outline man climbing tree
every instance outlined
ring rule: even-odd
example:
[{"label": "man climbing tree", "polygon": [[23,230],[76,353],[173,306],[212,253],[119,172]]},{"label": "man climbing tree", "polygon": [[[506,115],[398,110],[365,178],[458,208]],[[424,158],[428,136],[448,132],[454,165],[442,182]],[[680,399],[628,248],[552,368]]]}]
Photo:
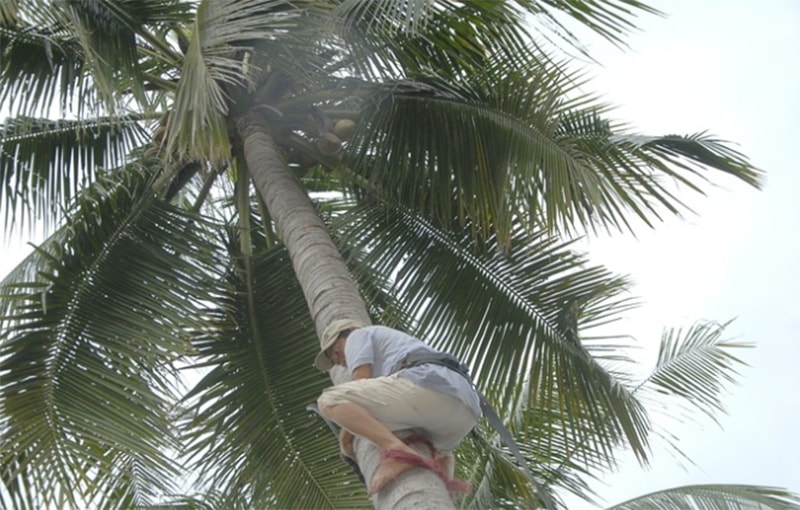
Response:
[{"label": "man climbing tree", "polygon": [[[425,467],[437,473],[451,492],[464,492],[470,487],[466,484],[450,478],[453,468],[453,458],[451,452],[476,424],[481,415],[479,397],[475,389],[463,375],[442,365],[427,363],[401,369],[408,354],[437,353],[421,341],[397,330],[381,326],[360,327],[358,322],[344,319],[331,322],[321,337],[321,351],[315,359],[315,367],[328,371],[334,364],[346,367],[350,380],[326,389],[318,400],[319,410],[327,417],[342,427],[341,439],[343,454],[354,458],[352,434],[365,438],[381,449],[381,462],[368,485],[370,494],[378,492],[389,482],[413,467]],[[419,440],[430,445],[432,461],[422,457],[405,443]],[[423,435],[401,439],[392,432],[401,430],[415,430]]]}]

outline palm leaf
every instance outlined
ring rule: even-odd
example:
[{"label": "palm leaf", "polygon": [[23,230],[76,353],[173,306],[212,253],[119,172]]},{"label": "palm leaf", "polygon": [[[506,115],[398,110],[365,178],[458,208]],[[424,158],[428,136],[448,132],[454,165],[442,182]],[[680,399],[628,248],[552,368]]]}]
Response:
[{"label": "palm leaf", "polygon": [[[730,351],[747,347],[751,344],[733,342],[721,339],[728,323],[705,322],[701,321],[686,329],[667,329],[663,332],[657,361],[650,374],[636,383],[631,392],[644,402],[652,406],[651,411],[664,410],[664,416],[678,419],[687,417],[698,411],[715,420],[717,414],[724,411],[722,398],[726,385],[736,383],[738,374],[735,366],[745,364]],[[681,408],[685,412],[676,412]]]},{"label": "palm leaf", "polygon": [[0,198],[0,210],[4,212],[4,225],[7,230],[13,227],[16,221],[21,227],[32,226],[36,220],[44,220],[44,228],[59,217],[81,189],[97,177],[98,166],[113,168],[123,163],[131,150],[144,142],[146,135],[139,116],[133,115],[123,119],[97,118],[90,121],[68,120],[54,120],[20,117],[6,120],[5,124],[0,130],[0,186],[4,187]]},{"label": "palm leaf", "polygon": [[781,489],[747,485],[695,485],[669,489],[652,493],[612,506],[607,510],[641,510],[645,509],[660,510],[672,510],[676,508],[715,510],[797,510],[800,506],[800,496]]},{"label": "palm leaf", "polygon": [[178,496],[170,498],[167,501],[150,505],[137,505],[134,510],[217,510],[221,508],[225,508],[229,510],[247,510],[252,508],[251,504],[244,498],[240,498],[234,501],[225,498],[216,491],[208,491],[210,492],[188,496]]},{"label": "palm leaf", "polygon": [[51,261],[49,269],[39,274],[45,281],[11,283],[13,303],[3,318],[4,329],[0,353],[0,407],[3,417],[1,472],[6,490],[35,495],[46,506],[58,506],[112,508],[150,502],[174,489],[171,484],[176,468],[165,449],[177,447],[170,414],[177,375],[169,367],[188,347],[182,334],[205,320],[196,313],[197,302],[210,292],[206,283],[213,268],[213,255],[190,227],[203,223],[161,203],[151,201],[147,179],[128,171],[125,184],[106,179],[82,196],[70,218],[71,228],[63,244],[46,246],[54,252],[39,252]]},{"label": "palm leaf", "polygon": [[[80,80],[85,68],[85,59],[78,41],[70,37],[68,30],[52,16],[52,11],[41,6],[38,2],[14,2],[15,9],[5,13],[0,24],[0,45],[2,57],[0,61],[0,104],[12,110],[29,116],[46,114],[54,104],[66,105],[79,98],[85,101],[92,97],[92,87]],[[79,108],[82,102],[76,101]]]},{"label": "palm leaf", "polygon": [[568,232],[579,229],[632,229],[628,217],[631,212],[649,225],[664,210],[674,214],[686,209],[672,189],[676,183],[700,190],[695,178],[706,179],[710,169],[724,172],[756,186],[761,173],[723,143],[706,136],[641,138],[616,131],[611,122],[599,116],[606,110],[584,95],[565,102],[580,82],[577,76],[566,74],[559,64],[550,64],[544,56],[526,71],[515,70],[513,62],[499,60],[484,70],[458,79],[431,78],[393,82],[391,88],[373,88],[374,97],[365,104],[356,135],[347,152],[347,163],[373,187],[449,229],[470,222],[484,238],[492,234],[506,240],[521,209],[527,212],[521,219],[531,228],[544,227]]},{"label": "palm leaf", "polygon": [[372,2],[346,0],[339,3],[330,14],[352,57],[350,63],[359,76],[393,78],[432,74],[447,75],[450,70],[458,69],[457,74],[479,70],[492,61],[495,54],[503,53],[512,59],[528,52],[525,46],[534,38],[549,38],[554,35],[574,47],[581,48],[578,41],[561,20],[564,15],[598,33],[603,37],[617,44],[623,43],[625,34],[634,28],[631,19],[638,13],[658,14],[656,10],[634,0],[587,2],[552,0],[541,2],[522,0],[511,2],[454,2],[450,0],[426,1],[377,0]]},{"label": "palm leaf", "polygon": [[340,3],[330,14],[338,35],[342,38],[346,54],[344,62],[354,75],[377,81],[423,75],[458,76],[479,70],[490,63],[493,55],[502,53],[511,58],[526,53],[527,27],[524,17],[508,2],[460,3],[447,0],[430,2],[426,1],[402,2],[395,0],[368,2],[352,0]]},{"label": "palm leaf", "polygon": [[[698,322],[685,331],[678,329],[669,329],[664,332],[656,365],[650,374],[633,388],[632,394],[646,405],[650,413],[658,413],[662,420],[655,420],[662,425],[653,428],[653,433],[666,440],[670,447],[682,457],[687,458],[677,445],[678,438],[669,433],[670,426],[664,426],[663,419],[680,421],[691,417],[698,411],[715,420],[718,413],[724,411],[721,397],[726,385],[735,382],[737,374],[735,365],[743,363],[731,353],[732,349],[747,347],[745,344],[723,341],[721,337],[726,325],[709,322]],[[583,444],[562,459],[563,464],[556,468],[556,472],[570,471],[575,456],[581,458],[586,454],[580,451],[587,445]],[[595,465],[596,470],[605,471],[609,466]]]},{"label": "palm leaf", "polygon": [[20,282],[33,283],[47,285],[47,280],[39,274],[49,270],[51,260],[48,254],[56,250],[65,243],[68,229],[60,228],[39,246],[32,246],[29,254],[0,281],[0,289],[2,289],[2,296],[0,296],[0,331],[4,326],[2,318],[9,317],[11,310],[16,305],[16,296],[21,296],[25,294],[25,290],[16,288],[16,283]]},{"label": "palm leaf", "polygon": [[[225,501],[245,496],[251,507],[308,508],[363,508],[369,505],[365,490],[339,458],[336,441],[322,421],[304,409],[315,400],[327,382],[325,376],[312,368],[311,362],[318,348],[304,298],[294,278],[290,263],[283,249],[272,249],[252,258],[240,257],[228,276],[231,291],[219,301],[221,314],[214,332],[193,342],[200,356],[196,365],[206,373],[188,396],[187,409],[197,409],[190,414],[187,455],[195,462],[194,470],[201,475],[200,486],[217,489]],[[237,253],[236,243],[231,242],[232,253]]]},{"label": "palm leaf", "polygon": [[[539,508],[543,507],[536,494],[534,487],[531,487],[516,465],[510,461],[509,453],[486,439],[491,436],[493,432],[480,427],[480,432],[473,435],[474,441],[463,441],[457,451],[457,475],[471,481],[474,490],[461,501],[461,508]],[[532,466],[532,472],[539,480],[543,480],[541,466]]]},{"label": "palm leaf", "polygon": [[[641,389],[652,396],[659,395],[652,400],[669,409],[668,415],[676,418],[684,413],[678,413],[676,409],[683,408],[686,415],[691,415],[691,410],[698,411],[715,420],[717,414],[724,411],[722,399],[726,384],[734,383],[738,374],[735,367],[744,363],[730,352],[735,349],[748,347],[750,345],[723,340],[722,335],[727,325],[710,322],[699,322],[684,330],[678,329],[666,330],[662,337],[658,358],[654,369],[640,385]],[[665,401],[663,396],[674,397]]]},{"label": "palm leaf", "polygon": [[79,41],[94,88],[107,111],[115,112],[120,98],[125,95],[132,94],[140,104],[147,104],[145,85],[148,81],[145,77],[140,42],[147,44],[151,53],[158,52],[159,58],[175,66],[178,61],[176,50],[166,43],[162,37],[154,37],[148,30],[163,30],[173,24],[186,20],[187,6],[181,2],[154,0],[95,0],[91,2],[74,2],[58,3],[52,7],[53,15],[58,18],[62,25],[69,28],[72,36]]},{"label": "palm leaf", "polygon": [[[89,2],[48,2],[40,0],[16,0],[14,9],[5,14],[0,30],[3,52],[3,64],[0,68],[0,103],[8,104],[23,115],[31,116],[50,113],[55,105],[82,118],[85,110],[114,112],[121,98],[133,94],[142,105],[147,105],[146,88],[166,69],[165,65],[174,67],[177,61],[175,51],[162,40],[163,32],[188,19],[188,5],[182,2],[154,0],[100,0]],[[141,42],[148,48],[143,56]]]},{"label": "palm leaf", "polygon": [[761,187],[764,172],[743,163],[747,160],[741,153],[729,147],[727,143],[704,133],[683,136],[671,135],[652,137],[618,134],[610,139],[618,146],[628,148],[631,153],[642,158],[642,163],[654,165],[658,165],[658,168],[671,166],[685,172],[686,175],[702,175],[700,171],[703,167],[711,167],[735,177],[754,187]]},{"label": "palm leaf", "polygon": [[569,43],[574,47],[581,49],[582,45],[577,38],[560,19],[565,15],[580,23],[616,45],[624,44],[624,36],[635,29],[632,19],[638,14],[661,14],[658,10],[636,0],[605,0],[601,1],[581,0],[577,1],[569,0],[546,0],[542,2],[528,2],[524,0],[519,0],[520,4],[529,9],[542,24],[544,28]]}]

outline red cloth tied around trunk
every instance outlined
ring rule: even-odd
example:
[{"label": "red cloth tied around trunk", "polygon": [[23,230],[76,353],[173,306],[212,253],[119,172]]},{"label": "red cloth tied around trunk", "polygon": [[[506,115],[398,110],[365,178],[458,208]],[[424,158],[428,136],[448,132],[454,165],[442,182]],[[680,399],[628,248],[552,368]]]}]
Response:
[{"label": "red cloth tied around trunk", "polygon": [[428,439],[420,435],[414,435],[404,439],[407,444],[420,443],[427,446],[433,459],[427,459],[417,454],[413,454],[402,450],[392,449],[381,452],[381,460],[391,458],[414,466],[430,470],[437,474],[444,483],[449,493],[468,493],[471,489],[471,483],[455,478],[450,478],[437,461],[435,460],[439,453]]}]

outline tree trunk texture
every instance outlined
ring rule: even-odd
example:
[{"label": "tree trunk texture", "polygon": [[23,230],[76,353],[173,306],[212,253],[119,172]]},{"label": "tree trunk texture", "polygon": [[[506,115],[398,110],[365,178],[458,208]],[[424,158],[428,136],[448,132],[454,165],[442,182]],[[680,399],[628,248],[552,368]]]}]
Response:
[{"label": "tree trunk texture", "polygon": [[238,130],[243,142],[245,159],[250,170],[255,187],[265,203],[281,238],[289,253],[295,273],[304,293],[318,336],[331,321],[340,318],[358,319],[369,325],[370,321],[364,302],[345,264],[326,227],[306,193],[276,148],[267,127],[257,114],[250,113],[238,119]]},{"label": "tree trunk texture", "polygon": [[[255,186],[277,226],[279,234],[289,253],[296,276],[303,290],[318,336],[331,321],[340,318],[360,319],[365,324],[371,324],[366,306],[346,265],[312,202],[276,148],[267,125],[258,115],[251,112],[237,119],[237,128],[243,144],[243,152]],[[377,510],[425,509],[455,509],[454,505],[443,483],[435,473],[422,469],[411,469],[371,499]],[[380,450],[368,441],[356,439],[355,446],[357,461],[368,484],[380,460]],[[346,376],[343,370],[332,370],[330,375],[334,383],[340,383]],[[427,456],[427,451],[419,449],[420,454]]]}]

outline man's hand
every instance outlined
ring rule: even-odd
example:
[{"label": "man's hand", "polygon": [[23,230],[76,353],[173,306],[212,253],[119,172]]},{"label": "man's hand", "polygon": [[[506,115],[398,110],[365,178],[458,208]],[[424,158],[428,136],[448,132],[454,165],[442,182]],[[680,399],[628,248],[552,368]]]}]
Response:
[{"label": "man's hand", "polygon": [[355,459],[353,445],[354,435],[345,429],[341,429],[339,436],[341,454],[346,457],[351,457],[349,458]]}]

